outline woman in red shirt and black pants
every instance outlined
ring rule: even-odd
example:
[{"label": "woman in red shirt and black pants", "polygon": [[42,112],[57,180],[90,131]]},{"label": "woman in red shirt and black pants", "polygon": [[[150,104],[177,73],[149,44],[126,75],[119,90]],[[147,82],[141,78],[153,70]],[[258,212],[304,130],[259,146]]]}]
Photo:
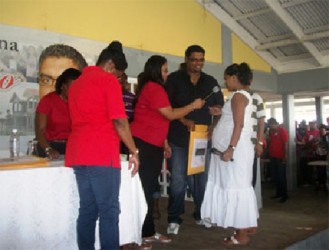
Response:
[{"label": "woman in red shirt and black pants", "polygon": [[159,55],[152,55],[146,63],[138,85],[137,96],[137,101],[134,113],[134,119],[131,125],[131,130],[136,144],[139,149],[140,164],[139,173],[144,190],[146,199],[148,206],[148,211],[143,225],[142,234],[144,242],[156,242],[168,243],[172,241],[167,237],[156,233],[153,218],[153,193],[156,191],[158,183],[158,177],[161,171],[164,155],[170,158],[171,150],[166,140],[170,121],[176,119],[182,118],[190,112],[203,106],[204,102],[202,99],[197,99],[191,103],[181,108],[173,109],[170,104],[164,85],[166,81],[168,73],[167,59]]}]

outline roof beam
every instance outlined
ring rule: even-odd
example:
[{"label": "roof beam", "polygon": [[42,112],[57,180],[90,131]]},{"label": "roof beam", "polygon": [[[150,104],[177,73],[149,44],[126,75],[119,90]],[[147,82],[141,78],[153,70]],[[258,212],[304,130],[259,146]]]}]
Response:
[{"label": "roof beam", "polygon": [[301,44],[305,46],[306,45],[302,43],[304,42],[311,41],[318,39],[329,37],[329,31],[324,31],[326,32],[317,33],[310,35],[305,35],[300,39],[302,40],[294,39],[286,39],[278,41],[266,43],[264,43],[261,45],[254,47],[258,50],[264,50],[276,47],[285,46],[293,44],[297,44],[297,43]]},{"label": "roof beam", "polygon": [[284,46],[300,43],[301,42],[296,39],[287,39],[279,41],[263,44],[255,47],[255,49],[262,51],[265,50],[272,48]]},{"label": "roof beam", "polygon": [[278,61],[279,60],[282,62],[291,62],[295,61],[304,60],[311,58],[310,54],[308,53],[304,54],[302,54],[291,56],[286,56],[278,57]]},{"label": "roof beam", "polygon": [[303,41],[310,41],[323,38],[328,38],[329,36],[329,31],[323,31],[325,32],[321,32],[308,35],[304,35],[302,38]]},{"label": "roof beam", "polygon": [[292,1],[283,3],[280,5],[284,8],[287,8],[298,5],[303,4],[311,1],[309,0],[299,0],[297,1]]},{"label": "roof beam", "polygon": [[[264,39],[258,40],[262,45],[263,45],[274,42],[286,40],[296,40],[296,42],[301,42],[296,39],[295,39],[293,34],[289,35],[290,34],[284,34],[286,35],[282,35],[272,36]],[[323,38],[329,37],[329,31],[323,31],[325,32],[321,32],[308,35],[306,34],[302,37],[302,41],[310,41]],[[328,28],[329,30],[329,27]]]},{"label": "roof beam", "polygon": [[265,8],[263,9],[262,9],[252,12],[244,14],[233,16],[233,17],[236,21],[252,17],[264,14],[266,14],[272,11],[271,10],[270,8]]},{"label": "roof beam", "polygon": [[304,30],[304,33],[307,34],[321,32],[327,30],[329,30],[329,25],[325,25],[316,27],[309,28]]},{"label": "roof beam", "polygon": [[[303,30],[300,27],[295,21],[280,4],[278,1],[268,0],[264,0],[268,5],[283,22],[287,25],[301,42],[304,36]],[[322,65],[322,55],[313,44],[306,42],[301,44],[303,44],[303,45],[310,53],[314,58],[318,64],[318,66]]]},{"label": "roof beam", "polygon": [[277,35],[258,40],[261,44],[263,44],[277,41],[289,39],[294,38],[296,37],[292,34],[285,34],[283,35]]},{"label": "roof beam", "polygon": [[300,72],[306,70],[316,69],[328,67],[329,66],[316,66],[315,59],[312,57],[308,58],[306,58],[300,61],[298,61],[280,62],[280,63],[277,67],[278,73],[279,71],[281,75],[283,73]]},{"label": "roof beam", "polygon": [[329,50],[327,48],[326,50],[322,50],[321,53],[326,56],[328,56],[329,54]]}]

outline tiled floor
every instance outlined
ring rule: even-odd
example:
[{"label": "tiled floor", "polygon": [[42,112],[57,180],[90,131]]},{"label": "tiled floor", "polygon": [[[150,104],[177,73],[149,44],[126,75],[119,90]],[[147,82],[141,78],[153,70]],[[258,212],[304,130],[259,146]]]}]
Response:
[{"label": "tiled floor", "polygon": [[[263,183],[262,189],[263,207],[260,211],[259,227],[257,235],[252,238],[248,246],[235,246],[229,248],[240,249],[283,249],[291,245],[323,230],[328,228],[328,196],[323,190],[317,193],[312,186],[299,188],[289,192],[290,199],[286,203],[282,204],[275,200],[270,199],[274,192],[272,183]],[[228,249],[221,244],[221,240],[232,233],[232,229],[213,228],[207,229],[202,226],[196,225],[192,217],[193,207],[193,202],[186,202],[186,212],[184,216],[184,221],[181,227],[178,235],[172,236],[172,242],[168,244],[153,243],[153,249]],[[156,221],[157,231],[165,234],[167,225],[166,216],[167,199],[163,197],[160,201],[161,211],[161,218]]]}]

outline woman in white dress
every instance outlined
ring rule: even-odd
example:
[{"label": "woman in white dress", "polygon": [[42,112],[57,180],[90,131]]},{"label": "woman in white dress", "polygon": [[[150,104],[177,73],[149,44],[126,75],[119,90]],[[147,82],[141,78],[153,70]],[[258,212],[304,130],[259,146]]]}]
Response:
[{"label": "woman in white dress", "polygon": [[239,244],[244,245],[250,243],[249,235],[256,233],[258,215],[258,211],[256,197],[252,184],[252,170],[254,154],[254,147],[251,140],[252,130],[252,121],[251,117],[252,107],[252,100],[249,93],[243,89],[248,89],[252,76],[252,72],[246,63],[233,64],[226,69],[224,75],[225,79],[225,83],[229,91],[233,92],[224,105],[222,109],[222,116],[213,131],[212,139],[213,145],[207,184],[204,198],[201,210],[201,215],[205,222],[225,228],[232,227],[236,229],[231,237],[225,238],[223,242],[226,245],[232,245]]}]

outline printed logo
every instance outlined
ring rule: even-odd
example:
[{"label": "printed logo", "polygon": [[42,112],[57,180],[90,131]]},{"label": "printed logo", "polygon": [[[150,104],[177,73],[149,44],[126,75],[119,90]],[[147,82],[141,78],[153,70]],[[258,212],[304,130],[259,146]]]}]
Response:
[{"label": "printed logo", "polygon": [[6,90],[13,86],[14,82],[14,76],[12,75],[5,75],[0,77],[0,89],[2,90]]}]

